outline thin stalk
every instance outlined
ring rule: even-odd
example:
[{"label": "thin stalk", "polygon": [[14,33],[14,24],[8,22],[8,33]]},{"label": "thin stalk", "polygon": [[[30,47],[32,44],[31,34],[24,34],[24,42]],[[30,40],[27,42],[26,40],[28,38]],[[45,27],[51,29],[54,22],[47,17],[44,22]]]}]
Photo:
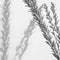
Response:
[{"label": "thin stalk", "polygon": [[35,27],[35,21],[34,18],[31,22],[30,20],[30,23],[26,30],[24,32],[24,36],[21,40],[20,43],[16,48],[16,54],[14,58],[14,60],[15,60],[15,59],[17,56],[19,60],[21,60],[22,56],[26,50],[29,44],[28,42],[29,38],[32,34],[33,31]]},{"label": "thin stalk", "polygon": [[8,58],[8,53],[7,55],[9,44],[9,17],[10,13],[9,9],[10,1],[8,0],[4,0],[3,6],[3,10],[2,15],[4,17],[2,17],[3,29],[1,32],[2,34],[2,38],[1,36],[2,40],[2,48],[1,46],[0,50],[2,53],[1,60],[7,60]]},{"label": "thin stalk", "polygon": [[55,38],[56,42],[55,45],[56,47],[55,48],[57,52],[57,56],[58,56],[57,60],[60,60],[60,41],[59,36],[60,38],[60,32],[58,24],[59,20],[56,18],[58,18],[55,10],[55,6],[53,2],[51,2],[51,10],[53,14],[53,18],[55,22],[54,24],[54,28],[51,28],[58,34],[55,34]]}]

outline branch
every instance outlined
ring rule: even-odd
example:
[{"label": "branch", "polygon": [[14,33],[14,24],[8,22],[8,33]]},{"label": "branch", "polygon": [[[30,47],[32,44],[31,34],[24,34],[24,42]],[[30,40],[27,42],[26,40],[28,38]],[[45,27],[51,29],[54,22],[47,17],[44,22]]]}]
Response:
[{"label": "branch", "polygon": [[3,18],[2,16],[3,29],[1,32],[2,34],[2,38],[1,36],[2,40],[2,48],[1,46],[0,50],[2,53],[1,60],[7,60],[8,56],[7,52],[9,45],[9,19],[10,13],[9,9],[10,1],[9,0],[5,0],[3,4],[3,13],[2,14]]}]

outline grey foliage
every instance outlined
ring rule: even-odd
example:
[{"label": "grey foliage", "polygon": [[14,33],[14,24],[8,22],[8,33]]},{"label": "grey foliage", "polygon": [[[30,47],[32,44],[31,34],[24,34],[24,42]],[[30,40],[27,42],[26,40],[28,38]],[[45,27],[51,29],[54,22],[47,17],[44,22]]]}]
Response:
[{"label": "grey foliage", "polygon": [[[55,4],[53,2],[51,2],[51,7],[50,9],[53,15],[52,17],[49,10],[48,10],[48,6],[46,5],[46,3],[43,4],[38,8],[37,3],[36,3],[36,0],[24,0],[24,1],[27,4],[27,7],[29,7],[32,14],[33,15],[33,18],[38,24],[42,32],[43,32],[43,36],[46,39],[46,42],[51,47],[52,51],[54,52],[52,53],[57,58],[57,60],[60,60],[60,30],[59,30],[59,26],[58,26],[59,20],[58,20],[58,17],[55,10]],[[46,19],[47,19],[49,24],[51,25],[47,26],[47,24],[43,21],[44,20],[44,17],[41,12],[42,12],[42,8],[45,9],[45,12],[46,12],[45,18],[46,17]],[[54,23],[51,22],[54,20]],[[49,28],[51,28],[49,29]],[[50,30],[50,29],[52,29]],[[52,30],[52,31],[51,31]]]},{"label": "grey foliage", "polygon": [[4,0],[3,7],[2,6],[3,10],[2,15],[2,20],[3,26],[2,24],[3,30],[1,31],[2,35],[1,37],[2,39],[2,44],[1,42],[2,46],[0,48],[1,53],[2,51],[1,60],[7,60],[8,58],[8,54],[7,53],[9,45],[9,17],[10,13],[9,9],[10,1],[8,0]]},{"label": "grey foliage", "polygon": [[29,38],[32,34],[33,31],[35,27],[35,20],[33,20],[35,19],[31,20],[29,25],[25,31],[24,32],[24,36],[21,40],[20,43],[16,48],[16,54],[14,58],[14,60],[15,60],[15,59],[18,55],[18,59],[21,60],[22,56],[26,50],[29,44],[28,42]]}]

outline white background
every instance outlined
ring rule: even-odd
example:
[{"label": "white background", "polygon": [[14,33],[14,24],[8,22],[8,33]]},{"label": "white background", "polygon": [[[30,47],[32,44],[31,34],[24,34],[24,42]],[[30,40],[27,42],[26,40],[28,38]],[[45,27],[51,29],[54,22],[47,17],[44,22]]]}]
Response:
[{"label": "white background", "polygon": [[[9,55],[9,60],[13,60],[14,54],[15,56],[16,50],[15,49],[17,45],[18,45],[24,34],[24,30],[26,30],[27,26],[28,28],[29,23],[32,18],[32,16],[30,12],[29,11],[28,13],[29,9],[28,7],[24,7],[27,5],[22,1],[24,0],[9,0],[11,1],[10,12],[11,10],[10,21],[10,40]],[[29,42],[29,45],[27,49],[22,57],[22,59],[20,60],[56,60],[54,56],[52,56],[52,51],[49,46],[45,43],[45,40],[42,35],[42,32],[41,32],[39,27],[37,25],[36,27],[33,32],[33,33],[30,38],[28,44]],[[57,14],[59,18],[60,16],[59,17],[60,14],[60,5],[59,7],[60,3],[60,0],[53,0],[53,4],[54,2],[56,4]],[[47,3],[49,5],[52,0],[37,0],[38,6],[41,6],[42,3]]]}]

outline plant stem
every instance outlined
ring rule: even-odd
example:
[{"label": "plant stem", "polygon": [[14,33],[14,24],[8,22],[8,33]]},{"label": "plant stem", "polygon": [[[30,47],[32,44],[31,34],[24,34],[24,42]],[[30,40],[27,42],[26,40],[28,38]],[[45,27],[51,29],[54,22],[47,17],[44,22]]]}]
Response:
[{"label": "plant stem", "polygon": [[34,18],[31,22],[30,20],[30,23],[27,29],[26,30],[25,32],[24,30],[24,36],[21,40],[20,44],[16,47],[16,54],[14,60],[15,60],[16,57],[19,56],[19,60],[21,60],[22,55],[23,55],[26,50],[28,46],[28,42],[29,38],[32,34],[33,29],[34,30],[35,26],[35,22]]},{"label": "plant stem", "polygon": [[7,60],[8,58],[7,49],[8,51],[9,43],[9,17],[10,13],[9,9],[10,1],[8,0],[4,0],[3,7],[3,13],[2,14],[3,18],[2,16],[3,29],[1,32],[2,32],[2,38],[1,36],[2,40],[2,47],[0,49],[2,53],[1,60]]}]

